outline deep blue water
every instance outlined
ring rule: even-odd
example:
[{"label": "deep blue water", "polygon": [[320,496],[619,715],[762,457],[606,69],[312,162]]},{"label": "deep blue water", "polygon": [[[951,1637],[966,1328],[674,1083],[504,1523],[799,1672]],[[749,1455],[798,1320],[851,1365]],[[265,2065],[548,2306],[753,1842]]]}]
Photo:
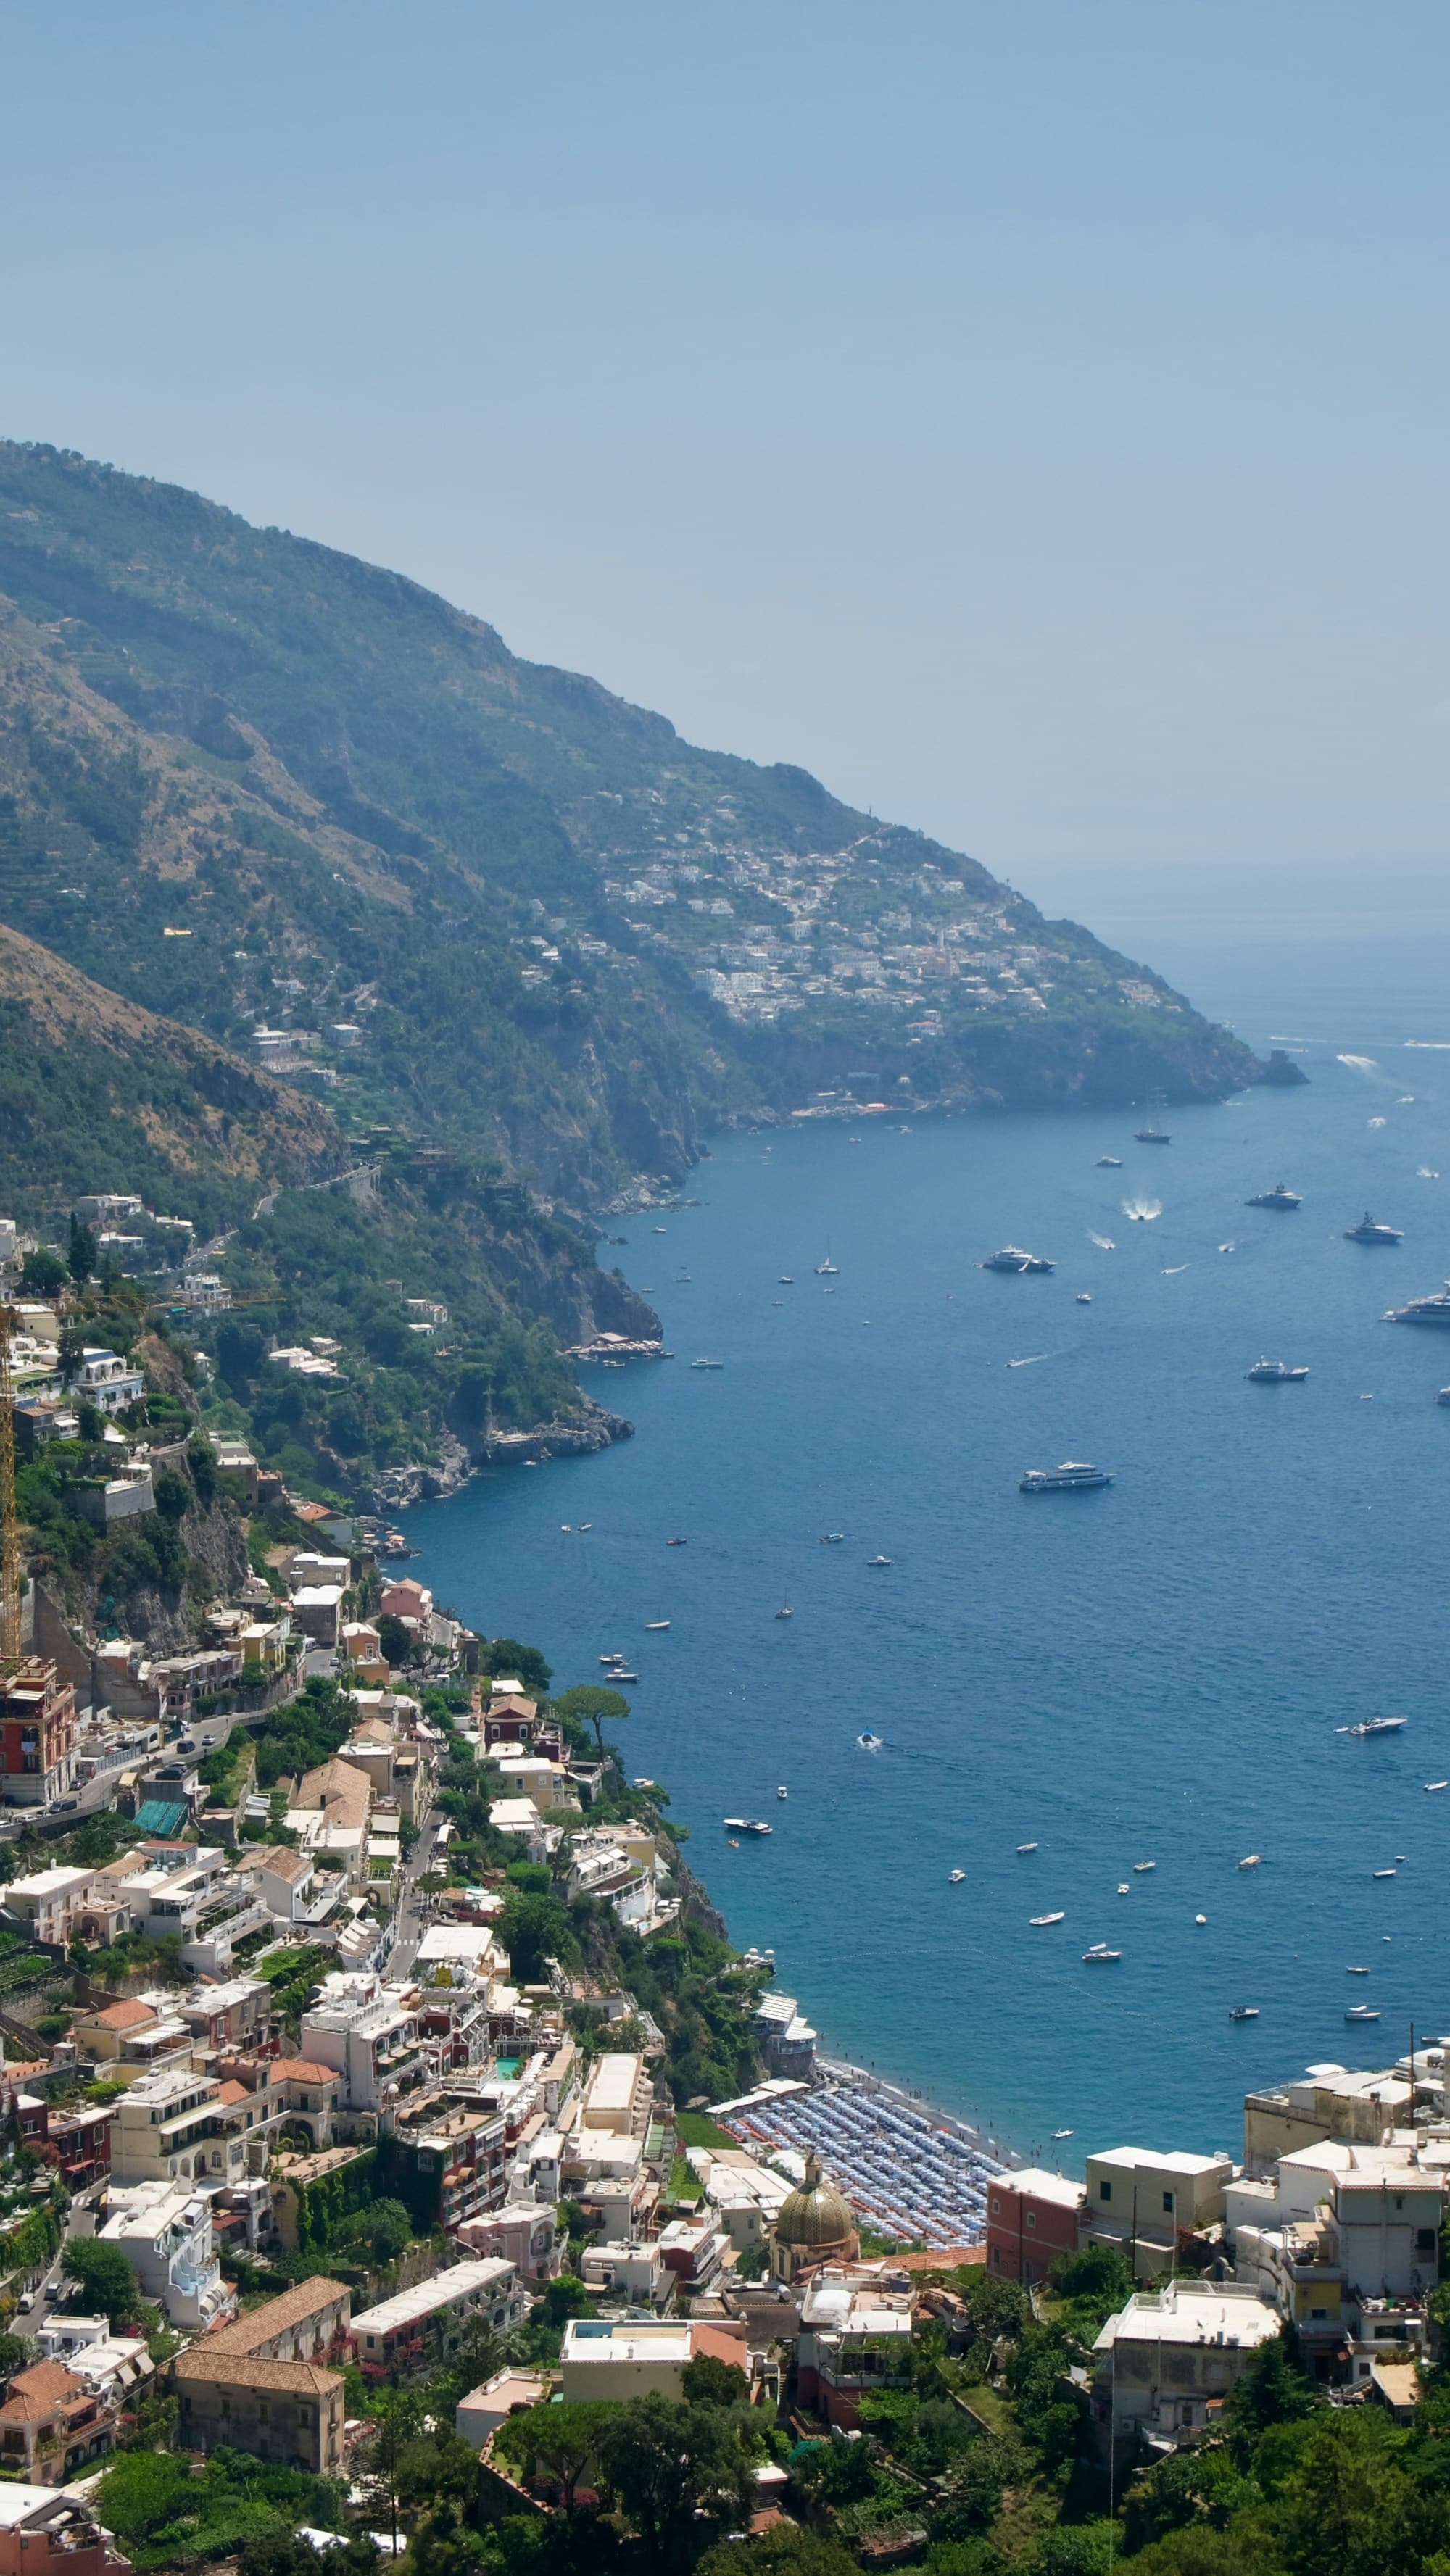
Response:
[{"label": "deep blue water", "polygon": [[[1137,1146],[1133,1114],[985,1118],[725,1137],[694,1178],[698,1209],[620,1223],[622,1266],[659,1306],[676,1360],[592,1377],[639,1436],[598,1458],[496,1474],[409,1519],[424,1579],[473,1624],[541,1642],[561,1683],[596,1678],[604,1649],[625,1648],[640,1677],[626,1738],[629,1768],[669,1782],[699,1869],[741,1941],[768,1944],[827,2044],[922,2088],[1025,2150],[1070,2127],[1067,2162],[1096,2142],[1235,2148],[1245,2087],[1326,2059],[1372,2064],[1450,2022],[1450,1913],[1443,1900],[1450,1799],[1420,1785],[1450,1775],[1444,1596],[1450,1340],[1378,1320],[1450,1273],[1450,1056],[1403,1043],[1450,1040],[1444,940],[1289,940],[1133,939],[1127,921],[1111,926],[1254,1039],[1302,1038],[1311,1087],[1171,1113],[1169,1148]],[[1113,1468],[1111,1491],[1032,1501],[1016,1491],[1020,1470],[1072,1455]],[[976,1259],[1009,1239],[1057,1261],[1049,1279],[985,1275]],[[1366,1206],[1406,1230],[1400,1247],[1376,1252],[1341,1239]],[[1261,1352],[1311,1365],[1305,1385],[1250,1386],[1243,1372]],[[773,1839],[730,1850],[719,1821],[731,1811],[769,1815]],[[1335,1729],[1381,1711],[1411,1719],[1399,1738],[1355,1743]],[[1282,1178],[1304,1195],[1296,1216],[1253,1212],[1243,1200]],[[1375,2034],[1346,2029],[1344,2006],[1368,1999],[1384,2011]],[[1087,1968],[1080,1953],[1103,1937],[1124,1949],[1119,1967]],[[1123,1200],[1161,1200],[1161,1217],[1129,1222]],[[1028,1916],[1062,1907],[1064,1924],[1032,1931]],[[840,1277],[814,1275],[829,1241]]]}]

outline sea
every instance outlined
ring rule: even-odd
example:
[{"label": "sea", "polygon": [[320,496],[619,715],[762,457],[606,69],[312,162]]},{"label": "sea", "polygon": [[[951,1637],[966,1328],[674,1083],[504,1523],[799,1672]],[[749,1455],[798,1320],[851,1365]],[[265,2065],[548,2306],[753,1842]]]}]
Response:
[{"label": "sea", "polygon": [[[598,1678],[612,1649],[639,1675],[620,1736],[629,1773],[667,1783],[690,1858],[740,1943],[768,1948],[824,2047],[970,2119],[1005,2150],[1074,2170],[1095,2145],[1235,2150],[1244,2091],[1323,2064],[1380,2065],[1450,2023],[1450,1788],[1447,1666],[1450,1335],[1381,1320],[1450,1275],[1450,917],[1259,905],[1177,912],[1150,891],[1094,922],[1258,1046],[1288,1045],[1309,1082],[1168,1112],[1169,1145],[1138,1144],[1132,1111],[858,1119],[720,1136],[685,1186],[698,1205],[614,1221],[602,1250],[658,1307],[672,1359],[586,1374],[637,1435],[597,1457],[493,1472],[405,1519],[421,1577],[472,1626],[540,1644],[560,1686]],[[1075,1458],[1112,1470],[1107,1490],[1024,1497],[1021,1471]],[[1049,1257],[1051,1276],[998,1276],[977,1265],[1006,1242]],[[1366,1210],[1404,1231],[1389,1248],[1344,1239]],[[1309,1367],[1296,1384],[1249,1383],[1261,1355]],[[1281,1180],[1303,1197],[1292,1215],[1245,1204]],[[1381,1713],[1408,1723],[1377,1740],[1344,1731]],[[730,1837],[724,1818],[763,1818],[769,1838]]]}]

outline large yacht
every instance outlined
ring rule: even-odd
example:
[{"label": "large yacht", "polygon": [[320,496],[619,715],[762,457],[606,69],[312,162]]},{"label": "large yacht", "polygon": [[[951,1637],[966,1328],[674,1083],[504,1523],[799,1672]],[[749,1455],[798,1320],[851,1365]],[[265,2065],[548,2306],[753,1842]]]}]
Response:
[{"label": "large yacht", "polygon": [[1435,1326],[1450,1326],[1450,1281],[1443,1289],[1412,1300],[1399,1310],[1388,1310],[1383,1319]]},{"label": "large yacht", "polygon": [[1364,1738],[1380,1736],[1395,1733],[1403,1729],[1409,1721],[1403,1716],[1378,1716],[1357,1722],[1345,1730],[1351,1737]]},{"label": "large yacht", "polygon": [[1301,1204],[1300,1196],[1281,1183],[1271,1190],[1251,1197],[1246,1203],[1248,1206],[1281,1210],[1296,1210]]},{"label": "large yacht", "polygon": [[1019,1490],[1025,1493],[1083,1490],[1108,1486],[1113,1482],[1112,1473],[1091,1464],[1067,1461],[1053,1470],[1027,1470],[1020,1479]]},{"label": "large yacht", "polygon": [[1399,1243],[1403,1238],[1403,1231],[1374,1220],[1367,1210],[1359,1224],[1344,1230],[1344,1239],[1367,1244],[1385,1245]]},{"label": "large yacht", "polygon": [[1309,1373],[1308,1366],[1301,1364],[1289,1365],[1279,1359],[1259,1358],[1245,1374],[1250,1381],[1279,1383],[1305,1380]]},{"label": "large yacht", "polygon": [[1025,1251],[1018,1247],[1008,1245],[980,1261],[977,1266],[983,1270],[1023,1274],[1050,1274],[1056,1266],[1052,1261]]}]

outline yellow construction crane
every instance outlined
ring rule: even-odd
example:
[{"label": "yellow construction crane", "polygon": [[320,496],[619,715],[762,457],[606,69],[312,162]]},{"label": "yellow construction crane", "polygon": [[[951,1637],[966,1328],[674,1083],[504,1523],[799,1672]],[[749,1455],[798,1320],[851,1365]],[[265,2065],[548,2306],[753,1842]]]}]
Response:
[{"label": "yellow construction crane", "polygon": [[8,1306],[0,1307],[0,1675],[12,1676],[21,1662],[21,1584],[18,1516],[15,1475],[14,1390],[11,1363],[11,1334],[20,1328],[20,1317]]}]

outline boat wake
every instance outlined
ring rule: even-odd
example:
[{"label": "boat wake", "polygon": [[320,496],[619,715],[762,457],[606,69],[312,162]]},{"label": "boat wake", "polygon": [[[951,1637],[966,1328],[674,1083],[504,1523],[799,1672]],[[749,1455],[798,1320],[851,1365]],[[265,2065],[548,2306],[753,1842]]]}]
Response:
[{"label": "boat wake", "polygon": [[1043,1353],[1029,1355],[1019,1358],[1009,1359],[1005,1364],[1007,1368],[1012,1369],[1034,1364],[1047,1359],[1052,1355]]},{"label": "boat wake", "polygon": [[1087,1238],[1098,1248],[1108,1251],[1115,1249],[1116,1245],[1112,1239],[1089,1229]]},{"label": "boat wake", "polygon": [[1383,1115],[1371,1117],[1367,1123],[1371,1129],[1386,1127],[1387,1121]]},{"label": "boat wake", "polygon": [[1234,1253],[1237,1248],[1236,1242],[1222,1242],[1218,1248],[1220,1253],[1229,1254]]},{"label": "boat wake", "polygon": [[1180,1275],[1189,1265],[1185,1264],[1166,1266],[1162,1275],[1167,1276]]},{"label": "boat wake", "polygon": [[1450,1051],[1450,1041],[1426,1041],[1408,1040],[1403,1042],[1407,1049],[1422,1051]]},{"label": "boat wake", "polygon": [[1430,1180],[1437,1180],[1440,1176],[1439,1171],[1429,1167],[1422,1166],[1417,1168],[1416,1176]]},{"label": "boat wake", "polygon": [[1124,1213],[1132,1222],[1151,1222],[1162,1214],[1162,1201],[1140,1197],[1133,1200],[1125,1200],[1121,1203]]},{"label": "boat wake", "polygon": [[1336,1060],[1348,1068],[1365,1073],[1377,1073],[1380,1069],[1375,1059],[1354,1053],[1339,1053]]}]

